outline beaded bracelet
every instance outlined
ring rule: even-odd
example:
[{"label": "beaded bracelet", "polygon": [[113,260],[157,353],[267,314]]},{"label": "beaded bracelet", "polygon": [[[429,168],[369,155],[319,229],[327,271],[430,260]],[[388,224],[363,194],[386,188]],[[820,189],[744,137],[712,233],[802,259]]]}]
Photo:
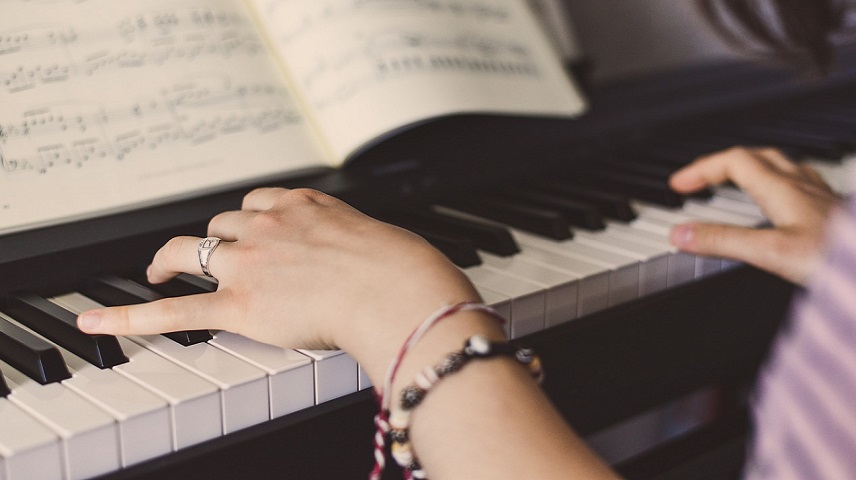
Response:
[{"label": "beaded bracelet", "polygon": [[384,382],[377,395],[377,401],[379,405],[379,411],[374,420],[376,431],[374,439],[374,448],[375,464],[369,476],[370,480],[379,480],[382,472],[385,467],[385,438],[390,429],[388,420],[390,399],[386,394],[389,390],[404,357],[411,347],[417,343],[430,329],[441,321],[459,312],[470,310],[482,311],[490,315],[502,324],[507,321],[493,309],[485,304],[476,302],[462,302],[455,304],[442,306],[426,318],[407,338],[396,356],[391,362],[387,370]]},{"label": "beaded bracelet", "polygon": [[528,368],[531,375],[539,384],[543,379],[543,372],[540,359],[531,349],[518,347],[506,342],[492,342],[482,335],[474,335],[466,341],[462,350],[450,353],[438,364],[432,367],[426,367],[416,374],[414,383],[404,388],[401,393],[399,409],[392,411],[389,420],[389,433],[392,444],[392,455],[395,460],[404,470],[407,478],[426,479],[426,474],[416,458],[409,440],[409,427],[411,413],[424,399],[427,394],[439,380],[462,369],[470,360],[491,358],[499,356],[509,356]]}]

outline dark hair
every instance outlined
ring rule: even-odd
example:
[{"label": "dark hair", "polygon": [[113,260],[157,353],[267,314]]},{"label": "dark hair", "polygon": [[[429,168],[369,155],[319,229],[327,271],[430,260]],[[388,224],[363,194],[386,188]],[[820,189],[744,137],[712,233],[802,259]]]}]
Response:
[{"label": "dark hair", "polygon": [[[802,70],[825,74],[830,70],[834,60],[834,48],[830,38],[832,34],[843,26],[847,0],[698,0],[703,13],[726,40],[746,51],[792,65]],[[757,45],[763,46],[764,50],[758,52]]]}]

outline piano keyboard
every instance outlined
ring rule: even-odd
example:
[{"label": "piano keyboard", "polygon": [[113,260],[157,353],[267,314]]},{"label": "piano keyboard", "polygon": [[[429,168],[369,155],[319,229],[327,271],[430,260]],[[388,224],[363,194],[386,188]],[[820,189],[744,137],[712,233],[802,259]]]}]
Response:
[{"label": "piano keyboard", "polygon": [[[103,304],[125,304],[208,291],[212,288],[198,278],[185,276],[163,286],[146,285],[139,272],[89,279],[78,290],[47,298],[25,293],[4,299],[0,313],[0,480],[39,478],[80,479],[112,472],[370,387],[367,377],[352,358],[340,351],[287,350],[257,343],[227,332],[194,332],[121,338],[82,335],[70,327],[77,312]],[[665,187],[666,174],[699,153],[690,146],[720,147],[723,142],[778,143],[802,158],[824,156],[829,159],[813,161],[834,187],[845,193],[844,170],[853,170],[854,160],[838,161],[843,151],[852,151],[853,122],[838,124],[831,134],[785,135],[785,120],[766,127],[754,127],[748,140],[741,131],[717,131],[715,138],[686,138],[651,149],[643,163],[626,162],[620,151],[603,163],[603,170],[559,172],[549,180],[531,179],[529,185],[437,197],[416,206],[369,212],[421,234],[450,257],[474,283],[485,300],[510,320],[508,334],[514,339],[735,267],[735,262],[693,256],[678,251],[668,243],[668,231],[675,223],[696,220],[751,226],[764,224],[763,214],[739,191],[725,186],[692,198],[680,198]]]}]

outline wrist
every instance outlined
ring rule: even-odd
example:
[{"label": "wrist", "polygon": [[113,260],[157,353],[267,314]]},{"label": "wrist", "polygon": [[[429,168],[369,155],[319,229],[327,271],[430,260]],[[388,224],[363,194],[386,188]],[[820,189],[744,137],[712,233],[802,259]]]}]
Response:
[{"label": "wrist", "polygon": [[[407,340],[423,322],[438,311],[435,304],[433,309],[419,309],[426,311],[419,315],[411,314],[406,318],[384,321],[381,316],[376,322],[384,324],[381,328],[371,325],[353,325],[337,344],[341,348],[347,351],[361,364],[377,390],[382,389],[390,365],[395,362]],[[421,339],[412,346],[400,360],[396,378],[410,378],[419,367],[435,362],[451,351],[458,349],[465,339],[476,334],[482,334],[492,340],[504,339],[504,331],[495,317],[486,312],[469,310],[454,312],[427,331]],[[479,300],[465,299],[460,302],[449,302],[445,305],[454,305],[464,302],[474,302]],[[397,392],[396,387],[392,387],[391,392]]]},{"label": "wrist", "polygon": [[[395,402],[403,388],[411,382],[415,374],[427,366],[433,365],[451,352],[460,350],[462,344],[469,338],[478,335],[489,341],[505,340],[503,320],[488,310],[481,304],[467,304],[466,308],[456,308],[445,317],[449,320],[437,323],[427,330],[420,339],[402,352],[404,356],[392,359],[390,369],[394,368],[393,376],[385,380],[392,382],[382,387],[389,391],[383,392],[388,400]],[[388,368],[387,375],[391,373]]]}]

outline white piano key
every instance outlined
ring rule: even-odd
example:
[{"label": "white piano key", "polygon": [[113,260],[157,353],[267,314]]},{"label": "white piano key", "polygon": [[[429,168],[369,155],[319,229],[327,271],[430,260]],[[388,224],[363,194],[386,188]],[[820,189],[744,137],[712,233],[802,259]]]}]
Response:
[{"label": "white piano key", "polygon": [[[559,262],[566,264],[561,269],[578,277],[578,301],[577,316],[587,314],[636,297],[638,290],[638,266],[624,266],[613,270],[610,265],[602,262],[597,264],[597,271],[593,273],[589,267],[576,267],[570,268],[567,264],[569,259],[595,264],[583,255],[573,253],[566,248],[557,250],[552,249],[558,242],[519,231],[497,222],[454,210],[435,206],[435,210],[446,214],[502,226],[511,232],[522,251],[518,255],[551,267],[556,267],[556,258],[546,261],[542,257],[559,255]],[[605,289],[594,285],[604,280],[596,276],[604,272],[614,279],[606,280],[610,285]],[[551,326],[556,319],[550,318],[546,325]],[[529,238],[534,241],[527,244],[521,238]],[[571,317],[560,321],[566,321],[575,317]],[[607,257],[612,255],[606,252]]]},{"label": "white piano key", "polygon": [[727,210],[710,205],[706,205],[700,202],[693,201],[689,201],[684,204],[683,212],[692,215],[696,215],[700,217],[709,219],[709,221],[726,224],[748,227],[755,227],[760,223],[757,217]]},{"label": "white piano key", "polygon": [[[122,466],[130,466],[172,451],[172,440],[171,421],[166,401],[125,377],[110,369],[101,369],[54,343],[73,376],[61,382],[112,416],[119,426]],[[47,342],[52,342],[12,319],[7,320]]]},{"label": "white piano key", "polygon": [[[529,245],[521,245],[520,255],[530,260],[568,272],[578,277],[578,287],[577,310],[576,314],[566,319],[560,319],[559,323],[566,321],[607,308],[609,304],[609,284],[610,270],[605,267],[593,264],[573,256],[567,256],[554,252]],[[546,326],[552,326],[557,324],[549,320]]]},{"label": "white piano key", "polygon": [[261,369],[266,373],[270,395],[270,417],[274,418],[315,405],[314,389],[314,371],[311,359],[295,350],[286,349],[258,342],[233,333],[221,331],[213,333],[214,338],[207,343],[222,349],[239,358]]},{"label": "white piano key", "polygon": [[757,219],[758,223],[761,224],[767,220],[760,208],[754,203],[737,200],[720,194],[717,190],[712,197],[703,201],[689,200],[693,202],[701,202],[719,208],[749,215]]},{"label": "white piano key", "polygon": [[512,234],[520,245],[529,245],[548,250],[566,256],[570,256],[610,269],[609,305],[612,306],[638,298],[639,284],[639,261],[633,258],[581,244],[572,240],[557,241],[540,237],[515,230],[512,230]]},{"label": "white piano key", "polygon": [[106,413],[64,385],[57,383],[40,385],[4,362],[0,361],[0,369],[3,373],[12,392],[7,399],[43,423],[62,439],[64,477],[72,480],[87,478],[118,470],[120,466],[120,446],[118,424]]},{"label": "white piano key", "polygon": [[311,350],[299,349],[298,351],[312,359],[314,368],[315,401],[319,404],[359,391],[359,375],[357,363],[352,357],[341,350]]},{"label": "white piano key", "polygon": [[63,477],[63,455],[59,436],[42,423],[27,413],[8,399],[0,398],[0,480],[27,480],[32,478],[36,471],[41,478],[58,479]]},{"label": "white piano key", "polygon": [[588,245],[616,253],[633,257],[639,260],[639,296],[647,295],[666,289],[668,285],[669,261],[670,249],[646,245],[624,237],[622,233],[605,230],[597,232],[577,232],[574,240],[579,243]]},{"label": "white piano key", "polygon": [[816,170],[830,187],[838,194],[847,194],[851,188],[850,183],[852,177],[846,173],[852,166],[852,161],[845,160],[840,163],[831,162],[822,160],[816,160],[810,159],[803,162]]},{"label": "white piano key", "polygon": [[[651,245],[657,247],[665,248],[670,250],[668,265],[667,287],[678,285],[695,279],[697,256],[679,250],[670,243],[668,233],[660,233],[639,228],[639,224],[632,223],[628,225],[612,222],[608,226],[608,230],[615,232],[621,232],[634,241]],[[669,230],[664,225],[657,223],[655,230]]]},{"label": "white piano key", "polygon": [[737,188],[732,187],[728,186],[721,186],[716,188],[716,196],[726,198],[732,200],[736,202],[740,202],[746,204],[755,205],[755,204],[751,197],[744,191]]},{"label": "white piano key", "polygon": [[545,265],[533,262],[522,255],[515,255],[507,257],[501,257],[484,252],[480,252],[485,267],[494,269],[540,284],[545,292],[545,315],[543,321],[538,324],[533,323],[531,331],[524,329],[520,324],[512,334],[515,338],[544,329],[545,325],[551,325],[560,323],[576,317],[577,311],[579,277],[564,271]]},{"label": "white piano key", "polygon": [[161,335],[129,336],[132,341],[176,363],[216,385],[220,390],[224,434],[264,422],[270,418],[269,395],[267,377],[263,371],[248,363],[206,343],[183,346]]},{"label": "white piano key", "polygon": [[172,418],[173,444],[175,449],[180,449],[223,435],[223,425],[222,402],[220,391],[215,384],[125,338],[120,338],[120,343],[127,356],[131,359],[128,363],[114,367],[115,371],[148,388],[165,399],[170,405]]},{"label": "white piano key", "polygon": [[477,291],[482,298],[483,302],[495,310],[499,316],[505,320],[503,326],[506,336],[510,337],[511,333],[511,315],[512,299],[508,296],[499,293],[479,285],[474,285]]},{"label": "white piano key", "polygon": [[[692,221],[697,221],[717,223],[747,227],[759,226],[763,222],[757,216],[739,213],[699,202],[691,201],[685,203],[684,207],[681,211],[680,215],[673,218],[688,218]],[[696,277],[701,277],[734,267],[740,263],[732,260],[699,256],[696,266]],[[658,212],[664,219],[669,218],[666,211]],[[649,213],[653,210],[649,209]]]},{"label": "white piano key", "polygon": [[[220,391],[217,386],[194,373],[166,359],[123,337],[119,337],[120,344],[129,361],[112,369],[148,389],[166,400],[170,406],[172,425],[173,449],[181,449],[223,435],[223,425]],[[103,306],[82,295],[72,293],[50,299],[71,311],[76,313]]]},{"label": "white piano key", "polygon": [[[702,221],[709,222],[714,220],[707,217],[688,214],[678,210],[663,208],[638,202],[636,206],[639,217],[630,224],[635,227],[640,229],[658,233],[668,236],[673,226],[679,224]],[[695,259],[695,269],[694,278],[698,279],[721,271],[723,263],[722,258],[697,255]]]},{"label": "white piano key", "polygon": [[365,369],[358,363],[358,389],[362,390],[370,388],[373,386],[371,381]]},{"label": "white piano key", "polygon": [[658,206],[644,202],[636,201],[631,202],[639,217],[658,221],[665,224],[672,225],[683,223],[697,222],[699,220],[698,216],[690,215],[677,208],[667,208]]},{"label": "white piano key", "polygon": [[539,284],[516,277],[480,265],[463,269],[469,280],[479,288],[484,288],[494,291],[511,298],[510,333],[510,338],[516,338],[523,334],[543,329],[545,323],[546,309],[546,296],[543,287]]}]

